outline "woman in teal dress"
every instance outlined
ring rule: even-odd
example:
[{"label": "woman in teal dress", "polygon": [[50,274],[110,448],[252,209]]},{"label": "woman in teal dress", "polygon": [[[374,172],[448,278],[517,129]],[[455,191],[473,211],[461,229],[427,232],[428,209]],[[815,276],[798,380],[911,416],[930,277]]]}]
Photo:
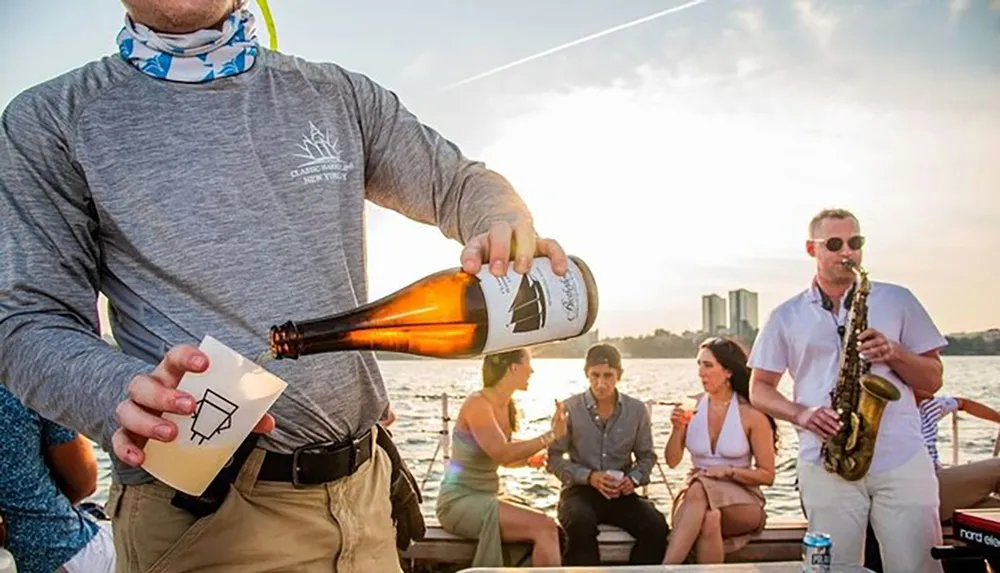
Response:
[{"label": "woman in teal dress", "polygon": [[530,559],[533,566],[561,566],[559,529],[554,519],[539,511],[506,498],[501,494],[497,470],[499,466],[514,467],[525,465],[530,458],[567,433],[565,406],[557,402],[551,430],[533,439],[512,441],[511,436],[517,429],[517,417],[512,395],[515,391],[526,390],[532,371],[529,353],[525,348],[486,356],[483,363],[483,390],[472,393],[463,403],[454,427],[451,457],[444,475],[437,500],[437,518],[446,531],[462,537],[479,540],[472,567],[494,567],[524,565],[526,543],[531,545]]}]

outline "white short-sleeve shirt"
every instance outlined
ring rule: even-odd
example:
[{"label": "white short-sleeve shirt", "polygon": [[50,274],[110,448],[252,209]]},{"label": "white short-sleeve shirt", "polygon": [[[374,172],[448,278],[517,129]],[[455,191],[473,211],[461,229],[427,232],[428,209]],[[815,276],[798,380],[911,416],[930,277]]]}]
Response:
[{"label": "white short-sleeve shirt", "polygon": [[[808,407],[829,406],[838,373],[842,342],[837,327],[845,324],[849,313],[842,302],[837,316],[824,308],[821,294],[815,285],[783,303],[771,312],[758,334],[749,358],[749,364],[752,368],[781,373],[787,372],[793,381],[793,401]],[[868,301],[869,326],[914,353],[921,354],[944,347],[947,343],[921,304],[907,288],[893,284],[873,281]],[[900,399],[887,405],[880,425],[870,472],[875,474],[896,468],[906,462],[922,447],[921,418],[911,389],[886,364],[873,364],[871,372],[887,379],[900,389],[902,395]],[[799,461],[816,464],[821,463],[821,440],[810,431],[797,427],[799,442]]]}]

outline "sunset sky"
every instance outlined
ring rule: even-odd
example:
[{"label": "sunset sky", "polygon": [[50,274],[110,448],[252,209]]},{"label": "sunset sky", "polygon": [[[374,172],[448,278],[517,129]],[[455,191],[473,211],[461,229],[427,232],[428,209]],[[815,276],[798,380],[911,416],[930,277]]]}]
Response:
[{"label": "sunset sky", "polygon": [[[807,286],[813,271],[803,245],[808,219],[823,206],[844,206],[857,212],[869,241],[865,261],[873,279],[905,284],[917,294],[945,333],[999,327],[1000,233],[1000,0],[759,0],[708,0],[446,90],[465,79],[567,43],[688,2],[677,0],[517,0],[465,2],[450,0],[355,2],[308,0],[270,0],[282,51],[364,72],[396,92],[419,117],[511,180],[532,207],[540,233],[554,237],[593,267],[602,295],[598,326],[604,335],[639,334],[660,327],[677,331],[700,328],[700,295],[743,287],[759,293],[761,318],[776,304]],[[116,0],[11,1],[6,4],[0,27],[0,106],[31,85],[115,51],[124,11]],[[369,271],[373,296],[382,296],[428,273],[457,264],[460,248],[434,230],[373,207],[369,219]],[[266,46],[266,28],[258,18],[259,33]]]}]

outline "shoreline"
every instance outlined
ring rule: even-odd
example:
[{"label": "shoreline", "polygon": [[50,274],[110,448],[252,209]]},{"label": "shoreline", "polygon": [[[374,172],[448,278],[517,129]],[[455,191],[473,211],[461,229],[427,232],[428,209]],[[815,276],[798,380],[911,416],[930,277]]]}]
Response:
[{"label": "shoreline", "polygon": [[[473,361],[480,360],[480,357],[468,358],[436,358],[424,357],[402,354],[376,352],[378,361],[411,361],[415,362],[432,361],[460,361],[464,360]],[[642,360],[693,360],[697,355],[685,356],[627,356],[623,355],[623,359]],[[544,352],[537,352],[532,358],[538,360],[584,360],[585,354],[569,356],[564,355],[554,356],[546,356]],[[941,356],[951,356],[975,358],[984,358],[999,357],[1000,353],[980,354],[946,353],[942,351]]]}]

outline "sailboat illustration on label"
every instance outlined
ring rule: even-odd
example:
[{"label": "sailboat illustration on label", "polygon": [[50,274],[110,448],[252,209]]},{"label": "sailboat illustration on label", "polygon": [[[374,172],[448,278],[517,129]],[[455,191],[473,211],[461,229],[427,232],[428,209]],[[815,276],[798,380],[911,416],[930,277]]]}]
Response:
[{"label": "sailboat illustration on label", "polygon": [[535,331],[545,326],[547,310],[543,289],[540,281],[532,280],[528,274],[524,274],[520,282],[515,296],[508,310],[511,314],[508,326],[513,326],[512,332],[519,333]]}]

